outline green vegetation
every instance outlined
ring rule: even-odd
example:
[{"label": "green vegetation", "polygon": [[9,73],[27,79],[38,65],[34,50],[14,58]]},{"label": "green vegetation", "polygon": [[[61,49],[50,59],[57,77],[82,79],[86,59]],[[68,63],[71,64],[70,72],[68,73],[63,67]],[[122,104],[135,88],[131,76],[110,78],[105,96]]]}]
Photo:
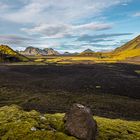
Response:
[{"label": "green vegetation", "polygon": [[118,48],[114,51],[113,51],[112,55],[114,59],[121,60],[129,59],[133,57],[140,56],[140,36],[139,36],[134,39],[130,41],[122,46]]},{"label": "green vegetation", "polygon": [[33,140],[31,139],[36,140],[76,140],[76,138],[69,136],[62,132],[58,130],[50,124],[48,120],[46,120],[50,118],[46,118],[38,112],[34,111],[26,112],[24,111],[19,107],[15,105],[10,105],[12,106],[5,106],[0,108],[0,136],[1,140]]},{"label": "green vegetation", "polygon": [[60,65],[63,64],[61,65],[66,64],[88,64],[103,63],[114,63],[118,61],[116,59],[112,59],[105,57],[107,58],[102,58],[91,56],[86,56],[79,55],[75,56],[33,56],[35,57],[31,56],[28,56],[31,60],[37,63],[43,64],[41,63],[48,64],[54,64],[58,65],[56,64]]},{"label": "green vegetation", "polygon": [[138,74],[140,74],[140,70],[136,70],[134,71]]},{"label": "green vegetation", "polygon": [[94,118],[97,120],[97,121],[99,129],[99,136],[97,140],[139,140],[140,138],[140,121],[128,121],[116,119],[112,120],[114,119],[109,119],[97,117]]},{"label": "green vegetation", "polygon": [[30,60],[26,57],[22,55],[21,55],[17,52],[11,49],[9,46],[5,45],[0,45],[0,62],[13,62],[24,61],[28,61]]},{"label": "green vegetation", "polygon": [[[10,105],[12,106],[5,106],[0,108],[0,136],[1,140],[78,140],[72,136],[68,136],[65,131],[64,126],[63,120],[64,114],[58,114],[60,113],[54,114],[47,114],[43,115],[38,112],[34,111],[34,110],[29,112],[23,111],[20,107],[15,105]],[[98,136],[97,140],[139,140],[140,136],[140,121],[128,121],[116,119],[110,119],[99,117],[95,117],[96,120],[98,125]]]}]

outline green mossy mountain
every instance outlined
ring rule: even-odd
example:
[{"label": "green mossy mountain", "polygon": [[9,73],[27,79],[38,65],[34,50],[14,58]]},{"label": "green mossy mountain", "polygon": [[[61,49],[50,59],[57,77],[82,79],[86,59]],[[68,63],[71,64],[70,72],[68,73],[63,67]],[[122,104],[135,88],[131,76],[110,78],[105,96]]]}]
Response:
[{"label": "green mossy mountain", "polygon": [[16,62],[25,61],[29,61],[29,59],[22,55],[21,55],[17,52],[10,48],[9,46],[5,45],[0,45],[0,62]]},{"label": "green mossy mountain", "polygon": [[128,50],[139,49],[140,49],[140,35],[138,36],[134,39],[128,42],[122,46],[116,49],[115,50],[114,52],[116,53]]},{"label": "green mossy mountain", "polygon": [[[33,110],[34,111],[27,112],[21,109],[19,106],[15,105],[10,105],[12,106],[5,106],[0,108],[0,139],[3,140],[78,140],[77,138],[67,135],[67,132],[65,131],[63,119],[64,118],[64,114],[43,114],[43,115],[38,112]],[[140,136],[140,121],[128,121],[116,119],[110,119],[99,117],[95,117],[96,122],[97,120],[98,130],[98,135],[97,140],[139,140]]]},{"label": "green mossy mountain", "polygon": [[128,59],[139,57],[140,57],[140,35],[138,36],[132,40],[120,47],[114,50],[111,55],[113,55],[113,57],[119,60]]}]

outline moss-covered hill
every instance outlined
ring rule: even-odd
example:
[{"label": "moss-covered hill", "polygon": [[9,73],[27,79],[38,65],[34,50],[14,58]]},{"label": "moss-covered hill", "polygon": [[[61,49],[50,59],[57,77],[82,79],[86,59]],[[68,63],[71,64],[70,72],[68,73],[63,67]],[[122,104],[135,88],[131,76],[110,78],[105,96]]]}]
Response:
[{"label": "moss-covered hill", "polygon": [[[15,105],[10,105],[12,106],[5,106],[0,108],[0,139],[3,140],[78,140],[72,136],[68,136],[65,131],[63,121],[64,114],[45,114],[43,115],[38,112],[34,111],[27,112],[22,110],[21,108]],[[99,135],[97,139],[98,140],[139,140],[140,138],[140,121],[134,122],[130,121],[116,120],[103,118],[99,117],[95,117],[96,120],[99,128]]]},{"label": "moss-covered hill", "polygon": [[28,61],[29,59],[22,55],[21,55],[17,52],[11,49],[9,46],[5,45],[0,45],[0,62],[13,62],[24,61]]},{"label": "moss-covered hill", "polygon": [[122,46],[118,48],[112,52],[113,57],[119,60],[131,58],[135,57],[140,56],[140,35],[138,36],[132,40]]}]

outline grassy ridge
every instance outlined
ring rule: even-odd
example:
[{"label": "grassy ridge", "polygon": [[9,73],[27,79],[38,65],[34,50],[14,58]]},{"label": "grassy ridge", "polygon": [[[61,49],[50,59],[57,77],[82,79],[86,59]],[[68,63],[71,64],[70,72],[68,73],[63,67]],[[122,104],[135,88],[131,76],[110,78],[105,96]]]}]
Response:
[{"label": "grassy ridge", "polygon": [[[65,140],[78,140],[72,136],[68,136],[65,131],[64,126],[63,120],[64,114],[47,114],[43,115],[38,112],[34,111],[27,112],[23,111],[20,107],[15,105],[10,105],[12,106],[5,106],[0,108],[0,136],[1,140],[9,140],[7,139],[14,140]],[[95,117],[96,120],[98,125],[98,136],[97,140],[139,140],[140,136],[140,121],[134,121],[116,120],[99,117]]]},{"label": "grassy ridge", "polygon": [[123,60],[134,57],[139,56],[140,56],[140,36],[137,36],[137,37],[127,43],[120,47],[116,49],[112,52],[113,59],[122,60]]},{"label": "grassy ridge", "polygon": [[21,55],[15,51],[10,48],[9,46],[5,45],[0,45],[0,62],[11,61],[29,61],[29,59],[22,55]]},{"label": "grassy ridge", "polygon": [[112,59],[123,60],[130,58],[137,57],[135,56],[140,56],[140,48],[138,49],[131,50],[127,50],[117,53],[115,53]]}]

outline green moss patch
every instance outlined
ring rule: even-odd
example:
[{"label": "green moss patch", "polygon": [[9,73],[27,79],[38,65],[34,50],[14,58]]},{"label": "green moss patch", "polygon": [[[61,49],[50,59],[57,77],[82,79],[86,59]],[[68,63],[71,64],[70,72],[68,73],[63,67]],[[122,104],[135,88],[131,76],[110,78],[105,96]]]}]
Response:
[{"label": "green moss patch", "polygon": [[[44,116],[39,113],[35,111],[26,112],[24,111],[19,107],[15,105],[11,105],[13,106],[5,106],[0,108],[0,136],[1,140],[41,140],[75,140],[77,139],[69,136],[68,136],[62,132],[57,130],[62,130],[60,129],[55,129],[56,128],[55,125],[51,125],[50,124],[50,123]],[[60,121],[60,126],[62,123],[62,121]],[[52,127],[54,126],[54,128]]]},{"label": "green moss patch", "polygon": [[[33,110],[34,111],[27,112],[23,110],[18,106],[14,105],[10,105],[12,106],[5,106],[0,108],[0,139],[3,140],[77,140],[75,137],[69,136],[65,133],[64,125],[63,120],[64,114],[56,113],[58,114],[45,114],[43,115],[38,112]],[[99,117],[95,117],[96,120],[98,125],[98,136],[97,140],[139,140],[140,138],[140,121],[128,121],[116,119],[110,119]]]}]

